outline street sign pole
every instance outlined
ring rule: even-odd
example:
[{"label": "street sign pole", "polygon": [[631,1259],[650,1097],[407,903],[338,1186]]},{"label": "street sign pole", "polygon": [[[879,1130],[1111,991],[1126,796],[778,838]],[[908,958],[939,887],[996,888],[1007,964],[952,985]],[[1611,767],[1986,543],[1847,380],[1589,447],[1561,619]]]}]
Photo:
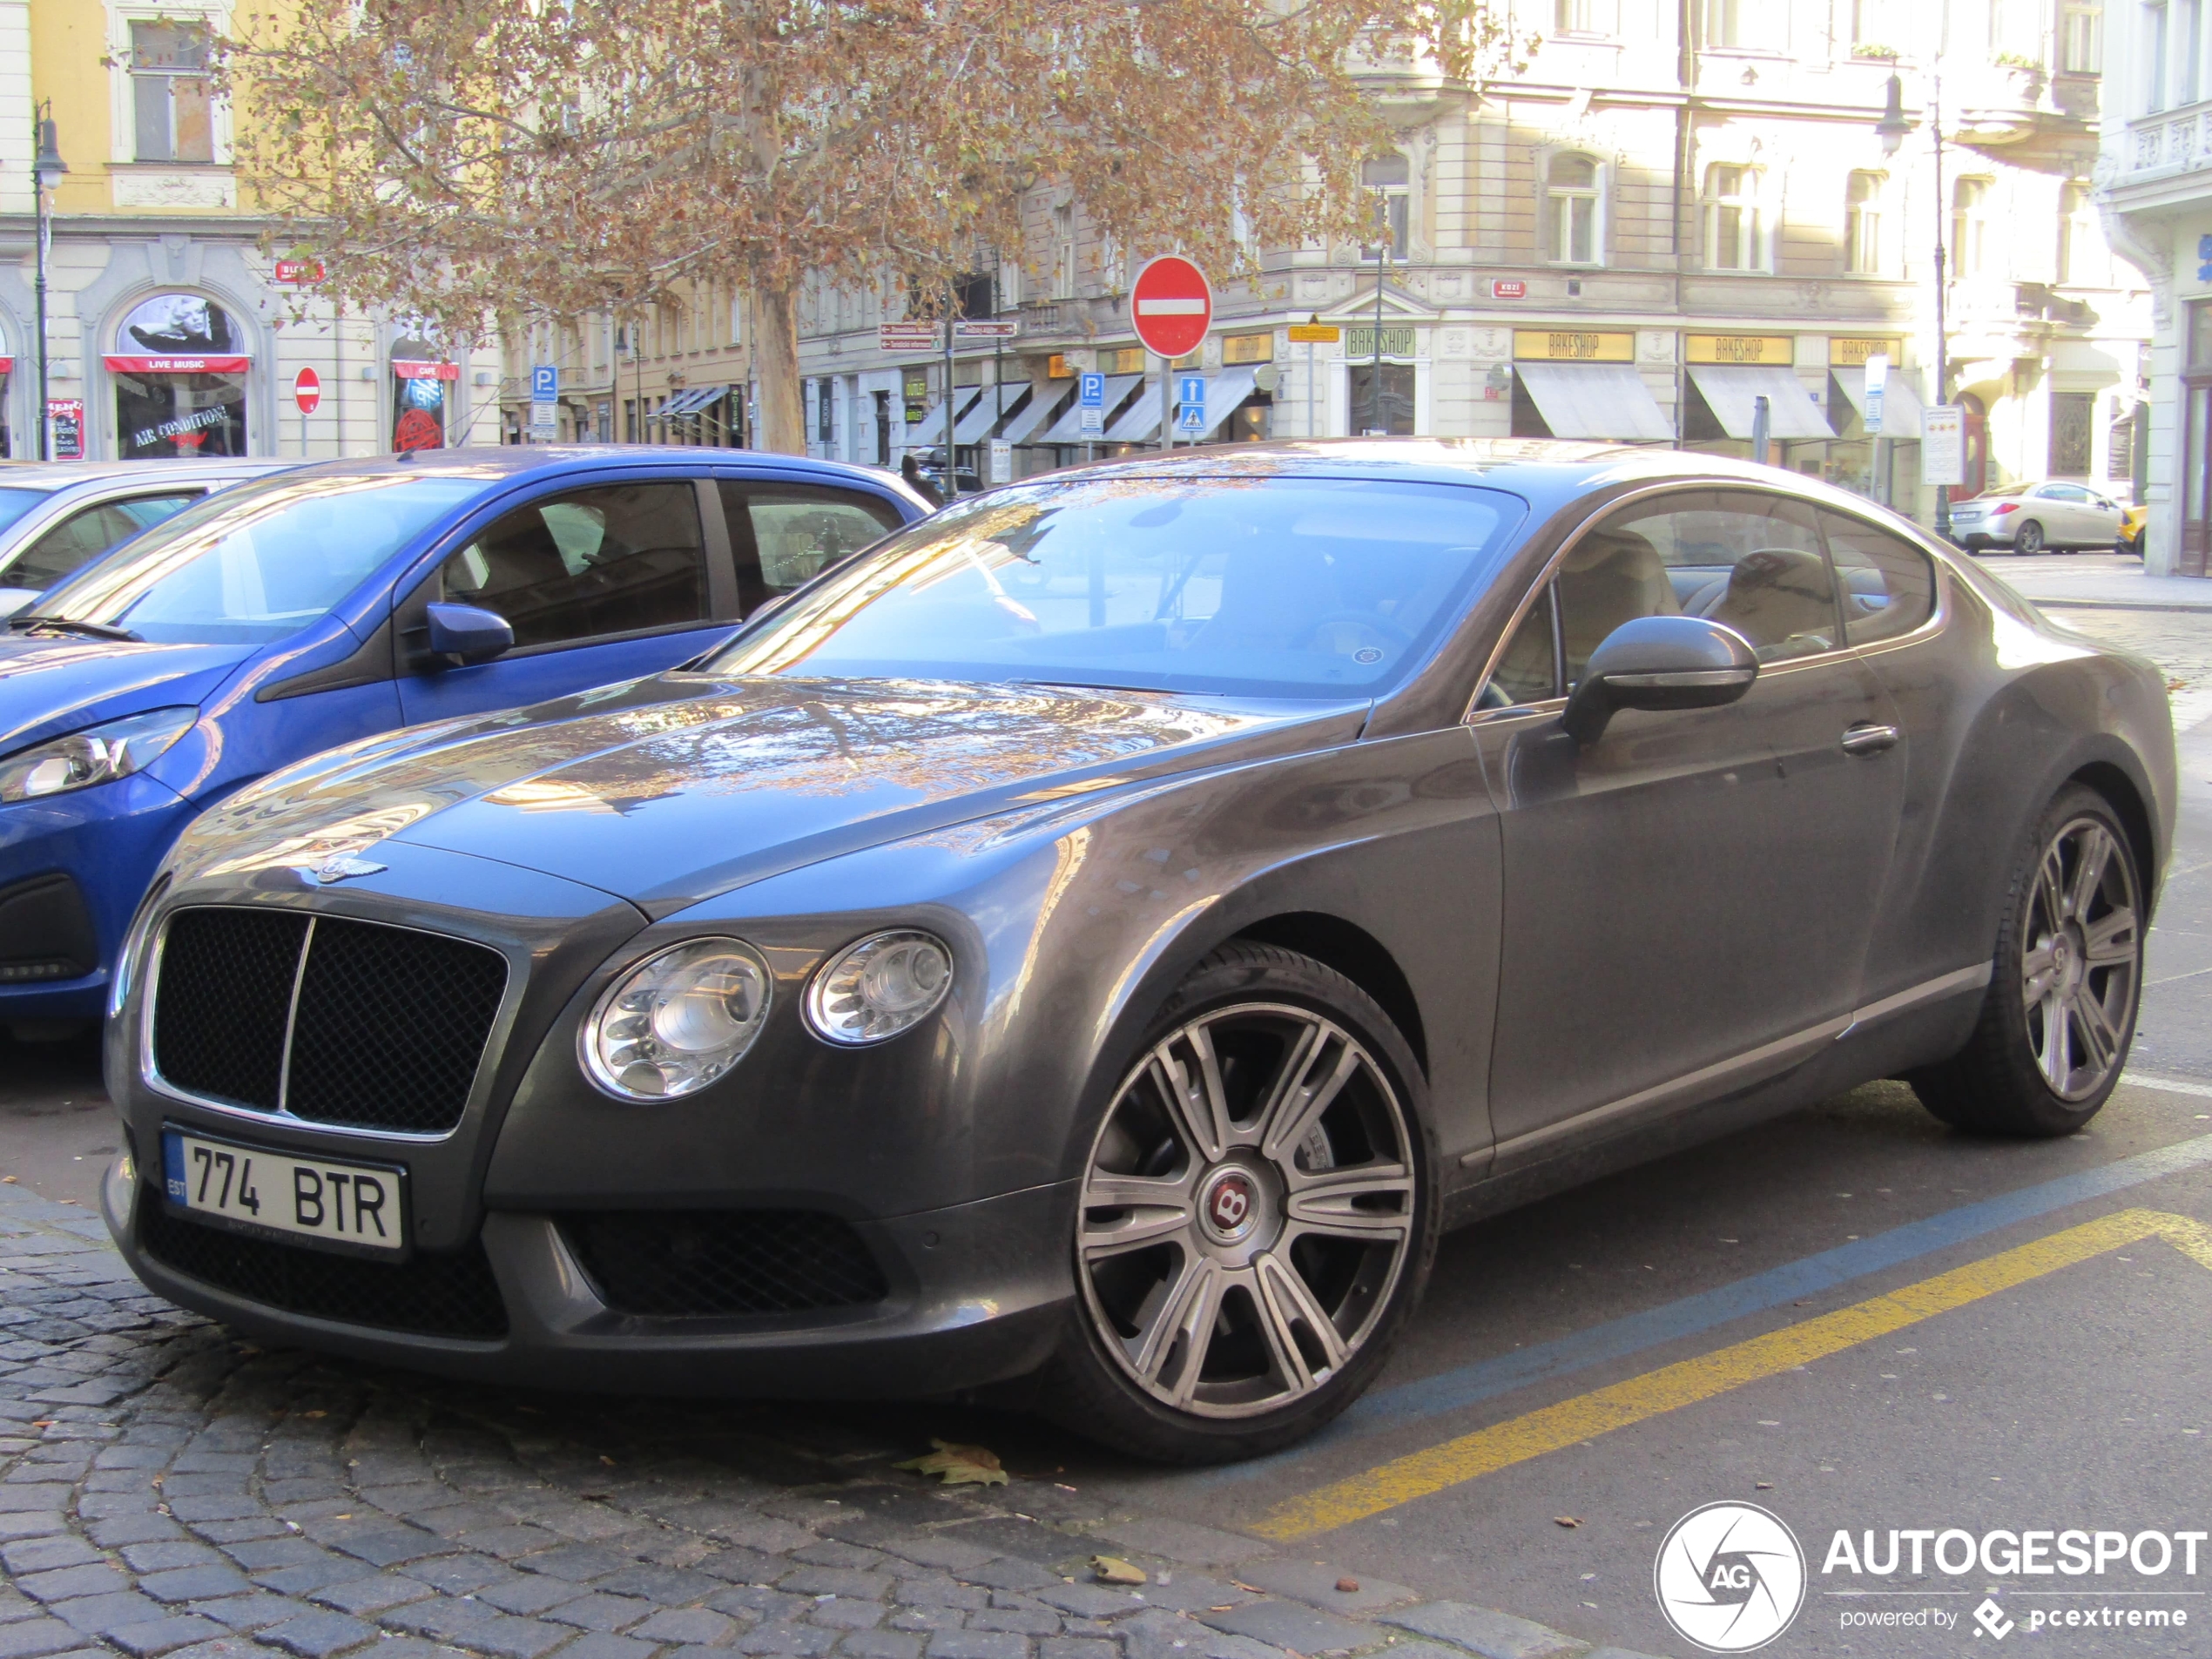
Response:
[{"label": "street sign pole", "polygon": [[948,503],[958,496],[956,458],[954,446],[954,399],[953,383],[954,370],[954,337],[958,307],[957,287],[948,280],[948,308],[944,333],[945,344],[943,397],[941,406],[943,411],[944,498]]},{"label": "street sign pole", "polygon": [[1187,259],[1172,254],[1155,256],[1140,269],[1130,288],[1130,310],[1133,327],[1142,345],[1159,359],[1161,443],[1163,452],[1173,446],[1172,393],[1170,379],[1175,360],[1200,350],[1211,324],[1213,299],[1211,286],[1201,269]]},{"label": "street sign pole", "polygon": [[1164,450],[1172,448],[1174,440],[1171,419],[1172,401],[1171,375],[1172,360],[1163,355],[1160,359],[1160,388],[1162,447]]}]

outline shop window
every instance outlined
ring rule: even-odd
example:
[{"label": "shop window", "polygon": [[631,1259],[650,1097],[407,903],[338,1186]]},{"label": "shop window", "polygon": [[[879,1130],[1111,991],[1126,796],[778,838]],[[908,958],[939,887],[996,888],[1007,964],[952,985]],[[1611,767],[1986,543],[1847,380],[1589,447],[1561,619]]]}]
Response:
[{"label": "shop window", "polygon": [[1961,278],[1980,277],[1988,273],[1987,217],[1993,185],[1990,179],[1971,177],[1959,179],[1954,182],[1951,229],[1952,274]]},{"label": "shop window", "polygon": [[[1389,258],[1401,263],[1407,258],[1410,217],[1410,166],[1405,155],[1393,153],[1368,158],[1362,165],[1362,183],[1375,195],[1373,231],[1387,237]],[[1373,247],[1370,246],[1367,257],[1373,257]]]},{"label": "shop window", "polygon": [[1600,162],[1585,154],[1568,152],[1552,156],[1547,164],[1545,194],[1545,254],[1553,263],[1591,266],[1600,261],[1602,244],[1602,169]]},{"label": "shop window", "polygon": [[207,72],[208,37],[198,27],[171,23],[145,22],[131,24],[130,73],[135,116],[135,158],[141,162],[212,162],[213,153],[212,92]]},{"label": "shop window", "polygon": [[1767,268],[1767,254],[1764,220],[1759,197],[1761,177],[1759,169],[1730,164],[1716,164],[1707,168],[1704,207],[1706,264],[1710,269],[1757,272]]},{"label": "shop window", "polygon": [[1415,430],[1415,369],[1412,365],[1366,363],[1350,364],[1347,373],[1349,428],[1355,433],[1383,433],[1392,435],[1413,435]]},{"label": "shop window", "polygon": [[1847,273],[1876,275],[1883,273],[1884,198],[1886,180],[1881,173],[1854,171],[1848,179],[1845,210],[1844,264]]},{"label": "shop window", "polygon": [[392,353],[394,397],[393,448],[396,454],[445,448],[448,441],[450,402],[459,380],[459,365],[442,361],[442,353],[429,342],[415,338],[395,342]]},{"label": "shop window", "polygon": [[2048,475],[2060,477],[2087,477],[2091,469],[2094,395],[2088,393],[2053,393],[2051,399],[2051,418],[2048,450]]},{"label": "shop window", "polygon": [[124,459],[244,455],[247,441],[246,382],[250,364],[243,332],[222,307],[197,294],[165,293],[139,302],[124,319],[115,336],[116,352],[104,360],[115,385],[118,454]]}]

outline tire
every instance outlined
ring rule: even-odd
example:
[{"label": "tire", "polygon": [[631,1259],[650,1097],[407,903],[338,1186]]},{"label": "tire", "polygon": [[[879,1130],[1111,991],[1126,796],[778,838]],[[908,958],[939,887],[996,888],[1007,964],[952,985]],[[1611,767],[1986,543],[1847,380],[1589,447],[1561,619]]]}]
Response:
[{"label": "tire", "polygon": [[1214,951],[1185,979],[1149,1027],[1140,1056],[1115,1087],[1089,1143],[1069,1243],[1078,1292],[1038,1395],[1043,1409],[1064,1426],[1117,1449],[1162,1462],[1203,1465],[1257,1456],[1304,1439],[1332,1419],[1370,1386],[1417,1304],[1433,1264],[1439,1228],[1434,1147],[1423,1078],[1405,1040],[1374,1000],[1331,968],[1285,948],[1238,941]]},{"label": "tire", "polygon": [[2039,554],[2045,550],[2044,530],[2039,521],[2030,520],[2023,523],[2017,529],[2013,540],[2013,550],[2016,554],[2028,556]]},{"label": "tire", "polygon": [[2017,857],[1993,961],[1993,976],[1973,1035],[1958,1055],[1907,1076],[1924,1104],[1941,1121],[1972,1132],[2027,1137],[2072,1134],[2096,1116],[2121,1077],[2131,1042],[2141,990],[2145,916],[2141,875],[2124,827],[2101,794],[2071,783],[2050,803]]}]

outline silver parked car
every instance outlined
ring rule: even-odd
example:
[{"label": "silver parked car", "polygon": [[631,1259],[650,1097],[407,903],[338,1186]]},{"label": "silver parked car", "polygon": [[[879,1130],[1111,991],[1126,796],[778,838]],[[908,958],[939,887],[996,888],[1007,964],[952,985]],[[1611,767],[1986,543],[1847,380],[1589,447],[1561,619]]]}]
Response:
[{"label": "silver parked car", "polygon": [[10,615],[94,557],[222,487],[302,464],[301,461],[227,459],[217,460],[25,462],[0,467],[0,617]]},{"label": "silver parked car", "polygon": [[2006,548],[2020,554],[2114,548],[2123,541],[2123,507],[2080,482],[2047,482],[2008,485],[1952,505],[1952,532],[1959,544],[1975,550]]}]

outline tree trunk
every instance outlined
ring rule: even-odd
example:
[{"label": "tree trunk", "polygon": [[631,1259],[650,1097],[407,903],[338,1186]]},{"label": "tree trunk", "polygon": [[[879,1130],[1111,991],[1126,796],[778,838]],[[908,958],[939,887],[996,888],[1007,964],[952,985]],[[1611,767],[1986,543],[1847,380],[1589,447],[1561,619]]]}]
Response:
[{"label": "tree trunk", "polygon": [[754,291],[753,361],[759,382],[757,448],[771,451],[802,455],[807,451],[799,364],[795,291],[790,287],[758,287]]}]

